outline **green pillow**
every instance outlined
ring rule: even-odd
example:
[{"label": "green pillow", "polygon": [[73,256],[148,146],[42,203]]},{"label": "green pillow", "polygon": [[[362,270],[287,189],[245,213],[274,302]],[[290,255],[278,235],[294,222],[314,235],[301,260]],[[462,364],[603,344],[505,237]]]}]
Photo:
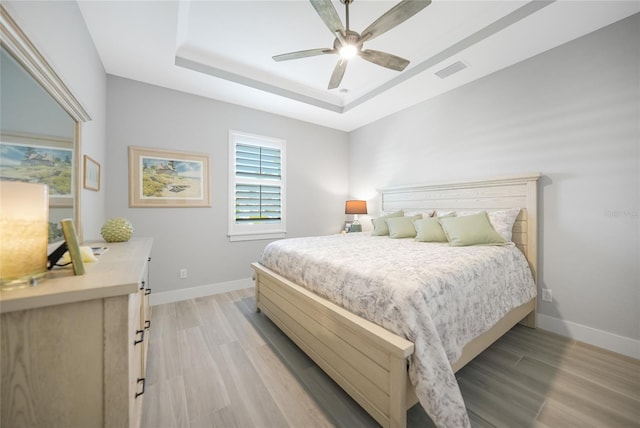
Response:
[{"label": "green pillow", "polygon": [[412,238],[416,236],[416,230],[414,226],[414,221],[422,220],[422,214],[414,216],[408,217],[397,217],[385,219],[388,227],[390,238]]},{"label": "green pillow", "polygon": [[490,221],[486,210],[476,214],[458,217],[440,217],[439,221],[449,241],[451,246],[490,245],[501,245],[508,242],[495,230]]},{"label": "green pillow", "polygon": [[[417,232],[415,240],[419,242],[448,242],[447,238],[441,225],[437,218],[424,218],[424,219],[415,221],[414,226]],[[450,213],[446,215],[438,218],[454,217],[456,213]]]},{"label": "green pillow", "polygon": [[404,216],[404,210],[398,211],[387,215],[372,219],[372,222],[374,229],[371,236],[382,236],[389,235],[389,230],[387,225],[386,220],[390,218],[400,217]]}]

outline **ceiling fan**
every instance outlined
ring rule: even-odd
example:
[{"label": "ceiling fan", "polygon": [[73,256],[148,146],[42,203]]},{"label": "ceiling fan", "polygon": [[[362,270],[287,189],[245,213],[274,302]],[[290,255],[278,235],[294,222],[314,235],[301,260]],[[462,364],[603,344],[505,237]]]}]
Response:
[{"label": "ceiling fan", "polygon": [[349,5],[355,0],[340,0],[346,7],[346,30],[343,25],[333,5],[331,0],[310,0],[317,13],[335,37],[333,48],[322,48],[299,51],[273,56],[274,61],[283,61],[327,54],[339,54],[341,57],[333,72],[327,89],[333,89],[339,86],[346,70],[348,59],[357,56],[375,64],[397,71],[403,71],[411,61],[388,53],[363,48],[364,43],[390,30],[410,18],[430,4],[432,0],[402,0],[370,25],[360,34],[349,28]]}]

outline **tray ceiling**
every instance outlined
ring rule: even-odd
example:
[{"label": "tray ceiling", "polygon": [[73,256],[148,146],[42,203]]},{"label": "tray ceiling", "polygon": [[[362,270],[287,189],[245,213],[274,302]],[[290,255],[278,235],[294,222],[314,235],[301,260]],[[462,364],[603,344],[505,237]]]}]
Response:
[{"label": "tray ceiling", "polygon": [[[640,11],[640,2],[634,1],[454,1],[434,0],[428,7],[397,27],[366,43],[366,48],[388,52],[411,60],[403,73],[385,69],[356,57],[350,61],[340,88],[328,91],[327,84],[338,59],[337,55],[325,55],[282,62],[274,62],[271,56],[299,50],[332,47],[334,38],[308,1],[234,1],[79,1],[79,6],[107,73],[348,131],[364,125],[548,50]],[[356,0],[350,6],[350,28],[360,32],[397,2]],[[334,0],[335,8],[344,23],[344,5]],[[461,70],[442,78],[435,73],[443,75],[457,67]]]}]

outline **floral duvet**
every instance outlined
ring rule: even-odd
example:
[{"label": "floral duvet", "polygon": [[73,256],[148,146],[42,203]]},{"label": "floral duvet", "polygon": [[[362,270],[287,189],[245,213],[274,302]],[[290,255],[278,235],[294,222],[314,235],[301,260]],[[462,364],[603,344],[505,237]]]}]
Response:
[{"label": "floral duvet", "polygon": [[447,244],[417,242],[411,239],[393,239],[361,233],[289,239],[272,242],[265,249],[260,259],[262,265],[362,317],[376,323],[414,343],[415,351],[409,361],[409,376],[421,404],[438,427],[469,427],[468,415],[451,364],[460,357],[464,346],[473,339],[488,330],[508,312],[536,296],[536,288],[525,257],[513,244],[500,246],[451,247]]}]

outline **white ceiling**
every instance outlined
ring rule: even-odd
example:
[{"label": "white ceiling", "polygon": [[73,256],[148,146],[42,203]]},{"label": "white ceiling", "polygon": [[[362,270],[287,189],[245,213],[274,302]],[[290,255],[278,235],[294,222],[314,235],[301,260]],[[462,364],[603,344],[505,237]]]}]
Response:
[{"label": "white ceiling", "polygon": [[[391,71],[357,58],[351,59],[339,89],[326,90],[328,82],[338,57],[334,54],[281,62],[274,62],[271,56],[299,50],[332,47],[334,38],[307,0],[263,1],[88,1],[78,0],[79,6],[107,73],[282,115],[342,130],[349,131],[567,42],[640,11],[640,1],[558,0],[554,2],[515,0],[487,1],[483,0],[463,1],[437,0],[404,23],[365,44],[365,48],[384,51],[409,59],[412,63],[402,72]],[[398,2],[392,1],[355,0],[350,7],[350,28],[360,32]],[[457,61],[463,62],[469,67],[444,79],[433,74]],[[332,2],[344,24],[344,7],[338,0]]]}]

